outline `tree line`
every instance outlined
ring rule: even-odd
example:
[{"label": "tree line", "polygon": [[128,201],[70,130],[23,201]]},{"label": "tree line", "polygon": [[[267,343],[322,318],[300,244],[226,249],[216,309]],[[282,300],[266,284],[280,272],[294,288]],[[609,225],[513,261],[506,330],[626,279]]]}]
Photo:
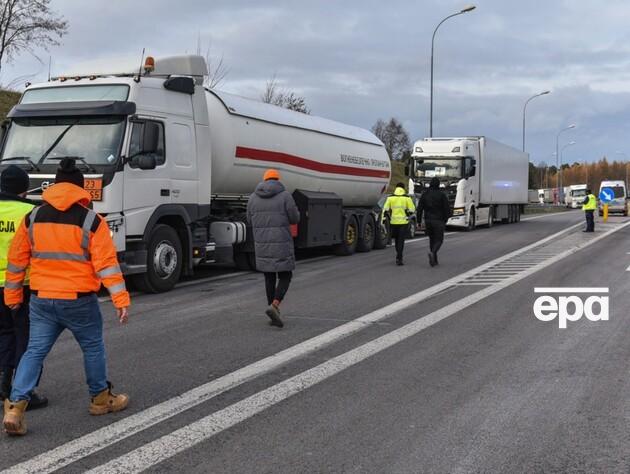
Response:
[{"label": "tree line", "polygon": [[[568,186],[576,184],[587,184],[590,189],[595,190],[599,189],[600,181],[609,180],[618,180],[625,181],[630,175],[630,163],[622,161],[609,161],[605,156],[598,161],[590,163],[584,163],[562,164],[562,182],[563,186]],[[558,186],[560,177],[557,166],[549,166],[543,163],[537,166],[530,162],[529,167],[529,189],[553,188]]]}]

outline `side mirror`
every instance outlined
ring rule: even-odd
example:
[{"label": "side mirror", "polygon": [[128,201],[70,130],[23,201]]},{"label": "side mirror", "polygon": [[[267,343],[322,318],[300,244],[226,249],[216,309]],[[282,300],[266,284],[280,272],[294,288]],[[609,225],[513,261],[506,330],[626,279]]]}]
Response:
[{"label": "side mirror", "polygon": [[10,123],[7,119],[0,124],[0,145],[2,145],[8,128]]},{"label": "side mirror", "polygon": [[405,175],[407,176],[411,176],[411,165],[408,163],[405,167]]},{"label": "side mirror", "polygon": [[475,176],[476,172],[476,167],[473,163],[473,167],[472,165],[470,172],[470,177]]},{"label": "side mirror", "polygon": [[151,154],[156,152],[158,148],[160,131],[160,127],[157,123],[153,122],[145,122],[143,129],[142,144],[142,148],[139,154]]},{"label": "side mirror", "polygon": [[156,168],[157,162],[155,156],[151,155],[140,155],[134,158],[133,157],[133,162],[139,169],[144,170],[152,170]]}]

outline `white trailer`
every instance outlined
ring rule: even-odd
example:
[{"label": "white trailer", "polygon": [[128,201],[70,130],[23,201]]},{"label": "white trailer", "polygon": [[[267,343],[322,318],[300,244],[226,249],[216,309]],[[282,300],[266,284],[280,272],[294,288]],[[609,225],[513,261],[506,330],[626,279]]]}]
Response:
[{"label": "white trailer", "polygon": [[580,184],[576,185],[570,185],[566,195],[566,206],[574,209],[581,208],[584,199],[586,195],[587,188],[587,184]]},{"label": "white trailer", "polygon": [[203,77],[208,73],[204,59],[198,56],[181,56],[147,61],[143,73],[95,74],[56,78],[49,82],[28,87],[4,126],[0,167],[15,163],[30,170],[32,199],[40,199],[42,190],[51,185],[59,159],[65,156],[78,157],[78,166],[83,167],[95,210],[106,217],[119,252],[122,269],[144,290],[157,292],[171,289],[183,274],[191,274],[196,263],[233,261],[240,267],[253,267],[254,261],[252,234],[244,222],[247,200],[267,168],[280,169],[285,186],[294,196],[302,214],[296,237],[297,247],[333,246],[339,255],[382,248],[387,240],[380,227],[377,203],[390,180],[390,162],[384,146],[370,131],[204,88]]},{"label": "white trailer", "polygon": [[528,202],[528,185],[529,155],[518,150],[485,137],[466,137],[462,138],[428,138],[415,142],[413,152],[410,172],[414,177],[416,193],[427,186],[432,178],[437,177],[448,197],[453,210],[453,215],[447,224],[456,227],[462,227],[471,230],[480,225],[492,226],[496,219],[509,223],[519,221],[523,206]]}]

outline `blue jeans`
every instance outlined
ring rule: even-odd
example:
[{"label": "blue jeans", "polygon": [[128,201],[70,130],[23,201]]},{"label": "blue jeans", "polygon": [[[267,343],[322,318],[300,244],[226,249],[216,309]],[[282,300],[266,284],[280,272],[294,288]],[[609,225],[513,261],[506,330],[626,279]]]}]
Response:
[{"label": "blue jeans", "polygon": [[28,400],[37,383],[44,360],[52,348],[55,342],[64,329],[70,330],[83,351],[85,372],[90,394],[94,396],[108,388],[102,317],[96,295],[85,296],[72,300],[50,299],[40,298],[32,294],[30,305],[30,336],[27,350],[20,361],[13,383],[10,400],[15,401]]}]

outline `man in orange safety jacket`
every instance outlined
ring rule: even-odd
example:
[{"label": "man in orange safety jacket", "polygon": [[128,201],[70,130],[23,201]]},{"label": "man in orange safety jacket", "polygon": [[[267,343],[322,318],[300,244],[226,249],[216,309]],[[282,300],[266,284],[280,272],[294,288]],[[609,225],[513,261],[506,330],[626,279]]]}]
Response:
[{"label": "man in orange safety jacket", "polygon": [[11,244],[4,296],[6,305],[16,310],[23,301],[23,283],[30,264],[30,338],[28,348],[20,361],[14,380],[10,397],[5,400],[3,425],[9,435],[22,435],[26,433],[24,413],[39,376],[43,362],[59,335],[66,329],[70,330],[83,351],[85,372],[91,398],[89,413],[95,416],[122,410],[128,405],[129,396],[113,394],[107,378],[106,360],[103,337],[103,323],[96,293],[102,284],[109,290],[121,324],[127,322],[130,301],[107,222],[88,207],[91,200],[88,192],[84,190],[84,178],[72,159],[67,158],[61,161],[54,184],[43,192],[44,204],[27,215],[20,226]]}]

